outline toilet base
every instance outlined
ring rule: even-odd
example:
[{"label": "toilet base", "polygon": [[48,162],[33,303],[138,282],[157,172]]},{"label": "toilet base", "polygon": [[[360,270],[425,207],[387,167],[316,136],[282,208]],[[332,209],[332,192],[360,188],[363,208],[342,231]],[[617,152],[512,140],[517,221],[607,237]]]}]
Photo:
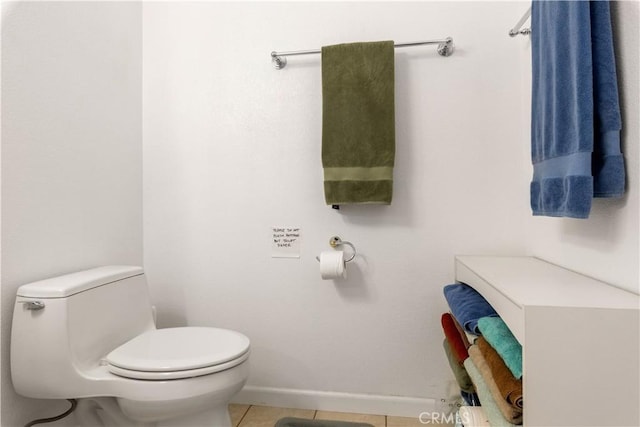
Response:
[{"label": "toilet base", "polygon": [[119,407],[115,398],[111,397],[98,397],[94,398],[86,398],[78,399],[78,403],[76,408],[75,415],[78,425],[85,427],[105,427],[109,426],[118,427],[153,427],[153,424],[136,422],[126,417]]},{"label": "toilet base", "polygon": [[201,412],[171,419],[165,420],[156,424],[157,427],[196,427],[209,426],[232,427],[231,421],[227,405],[225,404],[216,408],[212,408],[208,410]]},{"label": "toilet base", "polygon": [[144,422],[133,420],[125,415],[116,398],[110,397],[99,397],[95,398],[88,398],[78,399],[78,404],[75,412],[79,425],[86,427],[201,427],[205,426],[226,427],[231,427],[231,422],[226,402],[211,406],[205,410],[194,413],[187,414],[158,421]]}]

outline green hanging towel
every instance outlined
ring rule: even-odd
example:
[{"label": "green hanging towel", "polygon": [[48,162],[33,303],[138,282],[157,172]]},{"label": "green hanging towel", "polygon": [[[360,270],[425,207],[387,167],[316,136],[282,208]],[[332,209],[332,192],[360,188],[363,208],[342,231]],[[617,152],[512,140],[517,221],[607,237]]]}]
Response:
[{"label": "green hanging towel", "polygon": [[394,62],[394,41],[383,41],[334,45],[322,47],[323,121],[322,152],[325,198],[327,205],[358,204],[390,204],[392,197],[393,171],[395,152]]}]

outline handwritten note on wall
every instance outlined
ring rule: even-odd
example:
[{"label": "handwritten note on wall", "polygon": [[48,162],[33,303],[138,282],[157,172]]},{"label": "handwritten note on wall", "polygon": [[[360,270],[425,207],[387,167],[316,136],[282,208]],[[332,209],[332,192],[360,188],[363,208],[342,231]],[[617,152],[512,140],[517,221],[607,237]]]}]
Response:
[{"label": "handwritten note on wall", "polygon": [[280,227],[272,226],[272,258],[300,258],[300,242],[301,232],[300,228],[295,227]]}]

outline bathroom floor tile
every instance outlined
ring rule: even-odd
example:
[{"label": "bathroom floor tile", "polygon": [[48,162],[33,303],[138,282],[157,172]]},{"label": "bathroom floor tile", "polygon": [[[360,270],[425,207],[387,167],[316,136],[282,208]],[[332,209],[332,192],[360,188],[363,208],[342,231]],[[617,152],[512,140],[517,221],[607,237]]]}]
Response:
[{"label": "bathroom floor tile", "polygon": [[423,427],[426,425],[422,423],[417,417],[407,417],[387,416],[387,427]]},{"label": "bathroom floor tile", "polygon": [[233,427],[237,427],[242,419],[249,409],[251,405],[245,404],[230,404],[228,407],[231,419],[232,425]]},{"label": "bathroom floor tile", "polygon": [[357,422],[364,423],[368,423],[376,427],[385,427],[385,415],[376,415],[360,414],[337,412],[321,411],[317,411],[315,419],[342,421]]},{"label": "bathroom floor tile", "polygon": [[293,417],[313,419],[316,411],[312,410],[285,408],[281,408],[261,406],[251,406],[242,420],[239,427],[273,427],[280,418],[287,417]]},{"label": "bathroom floor tile", "polygon": [[405,417],[391,416],[387,416],[387,427],[423,427],[427,426],[448,427],[453,427],[453,424],[431,422],[431,420],[427,423],[421,423],[418,417]]}]

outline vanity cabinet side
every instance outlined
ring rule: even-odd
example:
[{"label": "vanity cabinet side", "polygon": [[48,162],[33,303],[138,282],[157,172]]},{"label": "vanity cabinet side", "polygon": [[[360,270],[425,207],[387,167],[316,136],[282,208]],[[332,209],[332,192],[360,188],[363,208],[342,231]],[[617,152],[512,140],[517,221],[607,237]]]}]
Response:
[{"label": "vanity cabinet side", "polygon": [[640,298],[636,295],[533,257],[458,256],[456,260],[456,280],[474,287],[496,310],[523,346],[523,375],[524,427],[582,426],[640,426]]},{"label": "vanity cabinet side", "polygon": [[640,348],[639,311],[635,309],[532,306],[526,306],[525,311],[525,325],[526,345],[523,356],[523,393],[525,405],[524,426],[640,426],[640,377],[639,356]]}]

